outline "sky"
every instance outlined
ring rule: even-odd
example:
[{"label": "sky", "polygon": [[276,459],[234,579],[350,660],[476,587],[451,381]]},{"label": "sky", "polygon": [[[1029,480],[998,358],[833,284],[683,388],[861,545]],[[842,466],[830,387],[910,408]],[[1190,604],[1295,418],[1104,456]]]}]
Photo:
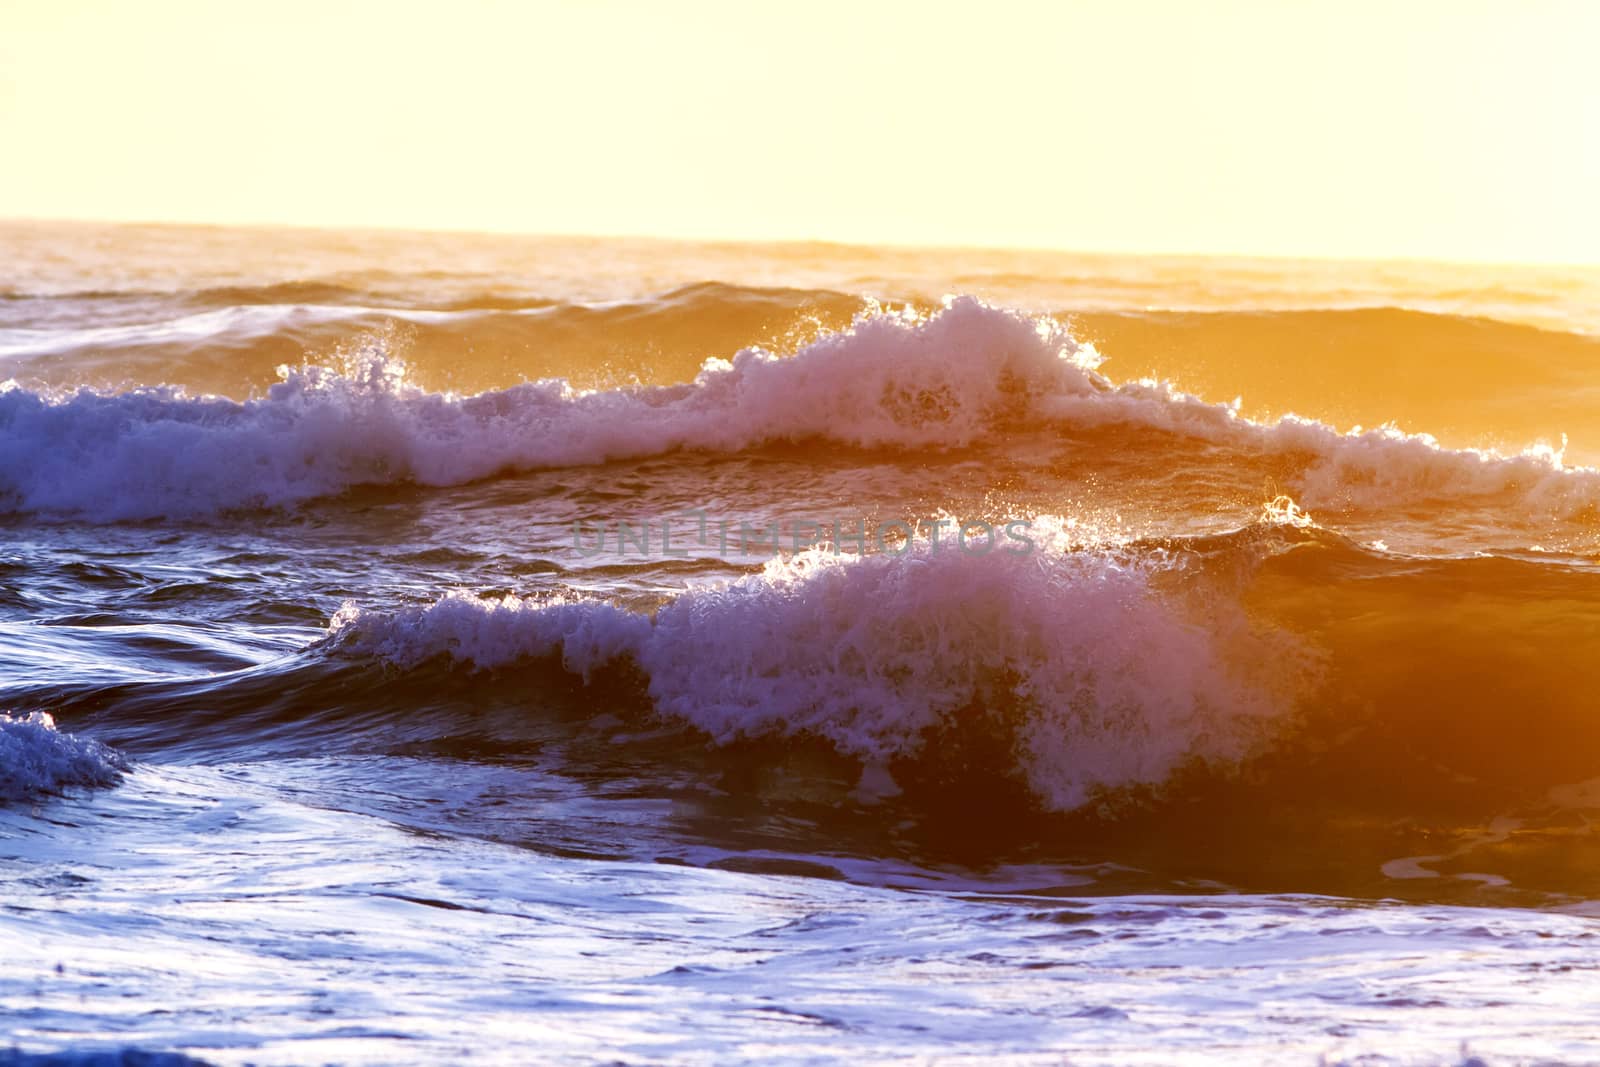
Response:
[{"label": "sky", "polygon": [[251,0],[0,0],[0,218],[78,218],[1054,248],[1073,250],[1600,264],[1600,2],[1552,0],[1494,3],[1127,0],[1099,3],[666,2]]}]

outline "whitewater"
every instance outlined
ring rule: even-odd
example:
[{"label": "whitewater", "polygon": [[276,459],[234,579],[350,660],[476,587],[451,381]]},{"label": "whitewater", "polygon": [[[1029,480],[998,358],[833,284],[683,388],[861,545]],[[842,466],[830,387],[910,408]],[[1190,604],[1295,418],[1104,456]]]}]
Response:
[{"label": "whitewater", "polygon": [[1600,807],[1600,414],[1592,395],[1600,273],[1541,269],[1077,257],[1051,254],[4,223],[0,312],[0,1063],[802,1062],[1215,1063],[1599,1063],[1594,815]]}]

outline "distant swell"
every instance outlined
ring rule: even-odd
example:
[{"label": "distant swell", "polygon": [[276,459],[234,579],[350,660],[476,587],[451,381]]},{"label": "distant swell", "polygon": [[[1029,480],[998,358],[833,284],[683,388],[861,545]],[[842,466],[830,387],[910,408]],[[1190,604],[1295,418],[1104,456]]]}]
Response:
[{"label": "distant swell", "polygon": [[385,348],[400,349],[419,380],[471,393],[520,381],[561,376],[598,384],[634,378],[658,382],[690,380],[706,356],[729,354],[751,343],[787,348],[819,328],[846,326],[868,303],[861,297],[826,290],[766,289],[704,282],[635,301],[569,302],[490,292],[438,295],[361,290],[311,281],[256,287],[208,289],[190,293],[87,293],[51,298],[15,298],[9,307],[0,299],[0,362],[27,388],[97,388],[111,392],[141,385],[170,384],[198,393],[243,398],[274,384],[278,367],[307,361],[338,364],[340,353],[360,348],[360,337],[380,337]]},{"label": "distant swell", "polygon": [[731,453],[780,442],[823,441],[839,447],[942,451],[974,447],[1008,435],[1132,428],[1158,442],[1170,438],[1173,463],[1193,461],[1183,439],[1197,439],[1241,454],[1279,456],[1291,463],[1295,492],[1304,504],[1385,507],[1419,501],[1494,497],[1518,507],[1561,515],[1589,515],[1600,496],[1600,474],[1564,466],[1559,452],[1547,448],[1512,456],[1442,449],[1430,438],[1387,429],[1348,433],[1292,416],[1267,425],[1244,419],[1233,406],[1206,403],[1158,381],[1114,385],[1096,370],[1100,358],[1054,322],[960,298],[935,313],[865,314],[846,330],[825,334],[788,359],[751,347],[730,360],[710,359],[691,384],[584,391],[554,379],[468,396],[427,392],[408,383],[405,368],[376,349],[346,374],[313,365],[290,370],[261,400],[196,399],[169,388],[46,395],[14,387],[0,394],[0,503],[9,511],[66,515],[100,521],[205,515],[237,509],[282,507],[368,485],[456,485],[504,473],[692,451]]}]

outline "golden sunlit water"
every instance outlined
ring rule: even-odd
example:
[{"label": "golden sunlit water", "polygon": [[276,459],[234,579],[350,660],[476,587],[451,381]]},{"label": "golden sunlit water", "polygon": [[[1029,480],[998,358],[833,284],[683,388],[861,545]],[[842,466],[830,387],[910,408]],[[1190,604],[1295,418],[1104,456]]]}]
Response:
[{"label": "golden sunlit water", "polygon": [[1590,1055],[1588,986],[1600,749],[1591,666],[1600,654],[1596,429],[1583,384],[1595,355],[1595,271],[432,234],[12,223],[0,307],[0,500],[5,514],[0,809],[11,960],[0,973],[17,1063],[72,1062],[130,1046],[159,1062],[882,1060],[955,1056],[1026,1063],[1356,1059],[1412,1063]]},{"label": "golden sunlit water", "polygon": [[1040,4],[504,2],[0,0],[0,857],[0,1067],[468,1064],[1544,1065],[1599,1064],[1600,776],[1600,136],[1600,6],[1580,1]]}]

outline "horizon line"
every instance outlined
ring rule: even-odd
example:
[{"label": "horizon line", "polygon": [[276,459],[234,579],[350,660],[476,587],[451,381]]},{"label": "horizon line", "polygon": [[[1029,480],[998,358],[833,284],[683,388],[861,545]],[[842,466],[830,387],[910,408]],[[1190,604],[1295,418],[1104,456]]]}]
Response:
[{"label": "horizon line", "polygon": [[931,242],[846,240],[838,238],[689,236],[674,234],[616,233],[519,229],[487,229],[468,226],[298,223],[270,221],[214,221],[41,215],[37,216],[0,216],[0,225],[33,224],[149,228],[280,231],[321,233],[430,234],[476,237],[648,242],[710,246],[761,246],[828,247],[866,251],[879,250],[961,253],[1009,253],[1077,256],[1096,258],[1237,260],[1309,263],[1390,264],[1600,270],[1600,261],[1463,258],[1409,254],[1344,254],[1228,251],[1222,252],[1137,250],[1125,248],[1072,248],[1053,245],[1020,245],[997,243]]}]

